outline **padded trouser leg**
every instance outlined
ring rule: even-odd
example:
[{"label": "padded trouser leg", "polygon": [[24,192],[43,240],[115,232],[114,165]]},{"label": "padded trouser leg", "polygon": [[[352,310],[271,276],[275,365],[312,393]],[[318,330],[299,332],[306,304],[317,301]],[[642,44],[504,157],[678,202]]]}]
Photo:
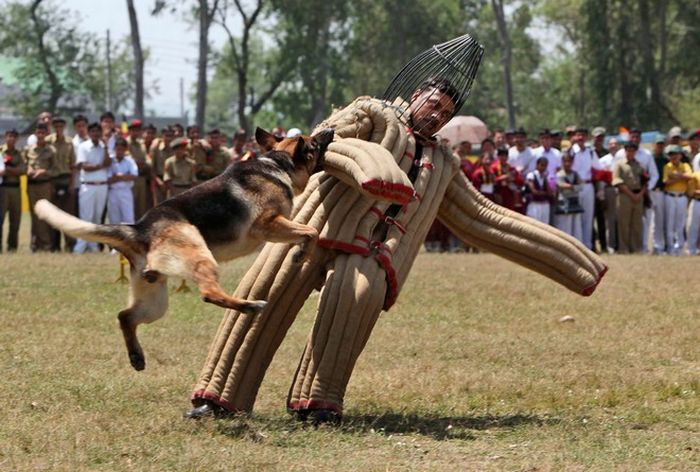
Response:
[{"label": "padded trouser leg", "polygon": [[387,289],[385,273],[375,259],[354,255],[338,255],[332,268],[329,272],[320,297],[318,314],[295,376],[288,399],[288,409],[293,410],[328,409],[341,412],[346,387],[355,364],[366,343],[383,306]]},{"label": "padded trouser leg", "polygon": [[327,251],[316,250],[309,261],[302,265],[292,263],[291,258],[297,247],[284,244],[267,244],[239,285],[236,296],[248,299],[268,300],[268,305],[260,315],[247,315],[231,310],[227,311],[209,351],[208,357],[192,398],[195,405],[202,400],[209,400],[231,411],[251,411],[259,387],[269,363],[294,319],[312,290],[322,282]]}]

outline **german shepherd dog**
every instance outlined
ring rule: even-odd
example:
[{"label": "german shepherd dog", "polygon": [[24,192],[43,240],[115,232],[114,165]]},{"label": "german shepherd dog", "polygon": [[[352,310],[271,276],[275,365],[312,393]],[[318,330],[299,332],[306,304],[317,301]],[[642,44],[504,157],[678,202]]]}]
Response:
[{"label": "german shepherd dog", "polygon": [[129,307],[119,313],[118,317],[132,367],[137,370],[145,369],[145,357],[136,335],[138,324],[154,322],[164,315],[168,306],[167,276],[175,276],[195,282],[204,301],[249,314],[258,314],[268,302],[260,300],[248,301],[227,295],[219,285],[217,261],[226,261],[252,252],[264,242],[300,243],[300,247],[293,257],[295,262],[302,263],[315,246],[319,235],[315,228],[289,220],[294,197],[303,191],[311,175],[321,169],[325,150],[333,138],[333,130],[324,130],[312,136],[280,139],[258,127],[255,138],[266,152],[258,158],[232,164],[222,174],[160,204],[149,211],[134,225],[99,225],[81,220],[62,211],[46,200],[39,200],[35,206],[36,215],[54,227],[77,238],[111,245],[130,261],[130,286]]}]

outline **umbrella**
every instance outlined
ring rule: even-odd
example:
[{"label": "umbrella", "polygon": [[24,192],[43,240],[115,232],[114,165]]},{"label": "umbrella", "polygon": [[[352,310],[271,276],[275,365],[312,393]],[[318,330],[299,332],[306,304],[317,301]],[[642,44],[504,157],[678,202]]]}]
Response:
[{"label": "umbrella", "polygon": [[467,141],[473,144],[479,144],[488,137],[489,133],[488,129],[484,122],[474,116],[455,116],[437,133],[440,138],[448,140],[451,145],[455,145],[463,141]]}]

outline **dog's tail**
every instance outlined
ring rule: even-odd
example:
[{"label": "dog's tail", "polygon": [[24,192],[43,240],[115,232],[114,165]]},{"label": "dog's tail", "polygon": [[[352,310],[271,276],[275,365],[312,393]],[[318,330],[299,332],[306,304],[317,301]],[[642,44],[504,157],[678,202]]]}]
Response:
[{"label": "dog's tail", "polygon": [[37,216],[53,227],[78,239],[110,245],[127,256],[135,252],[139,252],[139,246],[135,238],[135,232],[130,225],[100,225],[82,220],[63,211],[45,199],[41,199],[35,205],[34,210]]}]

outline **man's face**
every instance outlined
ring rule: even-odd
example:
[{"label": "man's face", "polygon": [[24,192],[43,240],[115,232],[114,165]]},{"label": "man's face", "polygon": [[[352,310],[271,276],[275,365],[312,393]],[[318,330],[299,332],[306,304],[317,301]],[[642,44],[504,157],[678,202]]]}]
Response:
[{"label": "man's face", "polygon": [[88,123],[84,121],[79,121],[74,124],[74,127],[77,134],[84,137],[87,132]]},{"label": "man's face", "polygon": [[37,140],[39,143],[43,143],[48,133],[47,130],[43,129],[37,129],[35,133]]},{"label": "man's face", "polygon": [[418,91],[413,95],[410,106],[410,114],[414,130],[419,134],[425,137],[431,137],[438,131],[451,119],[455,112],[455,105],[451,98],[446,94],[433,87],[430,87],[422,91]]},{"label": "man's face", "polygon": [[471,143],[467,141],[464,141],[460,143],[460,145],[458,151],[460,155],[468,155],[472,153],[472,147]]},{"label": "man's face", "polygon": [[537,162],[536,167],[536,168],[540,173],[544,173],[546,171],[548,164],[548,162],[544,160]]},{"label": "man's face", "polygon": [[39,123],[44,123],[42,124],[50,125],[52,118],[52,114],[48,112],[44,112],[39,115],[38,119]]},{"label": "man's face", "polygon": [[700,148],[700,136],[695,136],[697,137],[693,137],[689,142],[689,144],[692,149],[696,149]]},{"label": "man's face", "polygon": [[551,135],[545,134],[547,135],[542,135],[541,139],[541,143],[543,147],[547,150],[552,147],[552,139]]},{"label": "man's face", "polygon": [[494,143],[496,147],[502,147],[506,144],[506,140],[505,133],[501,132],[496,132],[494,135]]},{"label": "man's face", "polygon": [[187,148],[184,146],[178,146],[175,150],[175,156],[178,158],[185,158],[187,154]]},{"label": "man's face", "polygon": [[5,142],[9,149],[10,148],[14,148],[17,138],[15,134],[9,133],[10,134],[5,134]]},{"label": "man's face", "polygon": [[663,154],[664,147],[664,143],[662,142],[660,143],[655,143],[654,153],[658,155]]},{"label": "man's face", "polygon": [[99,139],[101,134],[100,130],[96,127],[92,128],[88,131],[88,133],[90,138],[93,142],[97,142]]},{"label": "man's face", "polygon": [[105,118],[101,120],[100,125],[102,129],[103,133],[107,134],[112,132],[114,128],[114,120],[110,118]]},{"label": "man's face", "polygon": [[579,131],[578,131],[574,133],[573,138],[574,142],[582,146],[585,142],[587,135],[586,133]]},{"label": "man's face", "polygon": [[57,136],[62,136],[64,135],[65,127],[65,123],[56,123],[52,125]]},{"label": "man's face", "polygon": [[211,134],[208,136],[208,140],[212,148],[216,149],[220,146],[221,142],[221,138],[219,134]]},{"label": "man's face", "polygon": [[200,132],[198,128],[193,128],[189,130],[188,134],[188,138],[191,140],[196,140],[200,138]]},{"label": "man's face", "polygon": [[175,138],[174,133],[171,131],[167,131],[169,132],[164,132],[162,136],[165,143],[168,144]]},{"label": "man's face", "polygon": [[149,128],[147,128],[144,133],[144,139],[149,142],[153,140],[155,137],[155,132],[153,129]]},{"label": "man's face", "polygon": [[515,145],[519,148],[520,148],[524,147],[526,140],[526,135],[518,133],[514,135],[513,141]]},{"label": "man's face", "polygon": [[619,144],[617,140],[613,138],[609,140],[608,145],[608,149],[610,153],[614,155],[619,149]]},{"label": "man's face", "polygon": [[567,173],[571,171],[573,162],[573,160],[568,156],[562,160],[562,164],[563,168]]},{"label": "man's face", "polygon": [[129,134],[132,139],[139,139],[142,135],[142,129],[138,127],[133,127],[129,129]]},{"label": "man's face", "polygon": [[115,149],[115,156],[120,160],[125,156],[127,148],[123,145],[116,145],[114,149]]},{"label": "man's face", "polygon": [[629,134],[629,141],[636,144],[639,144],[641,140],[641,134],[636,132],[633,132]]},{"label": "man's face", "polygon": [[598,148],[602,148],[605,136],[604,135],[594,136],[594,147]]},{"label": "man's face", "polygon": [[637,150],[633,147],[627,146],[625,148],[626,159],[631,160],[635,157],[636,151]]}]

